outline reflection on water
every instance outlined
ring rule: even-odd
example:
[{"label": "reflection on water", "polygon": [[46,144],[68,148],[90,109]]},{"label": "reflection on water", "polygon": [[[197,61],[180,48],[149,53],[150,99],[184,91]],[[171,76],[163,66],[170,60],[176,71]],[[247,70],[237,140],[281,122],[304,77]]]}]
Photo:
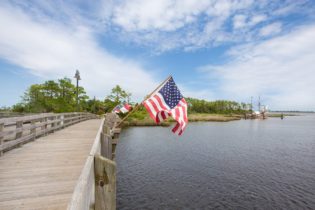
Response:
[{"label": "reflection on water", "polygon": [[261,209],[315,209],[315,116],[308,116],[288,117],[283,120],[276,118],[270,118],[264,121],[260,120],[244,120],[225,123],[210,122],[204,123],[190,123],[187,129],[182,137],[176,137],[170,132],[170,128],[152,127],[139,127],[126,129],[122,132],[120,142],[117,149],[117,201],[118,209]]}]

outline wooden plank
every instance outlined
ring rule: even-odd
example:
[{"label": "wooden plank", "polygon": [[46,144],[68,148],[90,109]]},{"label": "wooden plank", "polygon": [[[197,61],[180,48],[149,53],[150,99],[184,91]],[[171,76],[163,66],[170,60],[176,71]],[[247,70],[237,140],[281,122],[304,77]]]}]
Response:
[{"label": "wooden plank", "polygon": [[[78,115],[74,117],[73,116],[71,122],[65,124],[60,122],[64,120],[60,117],[65,116],[63,115],[58,114],[52,115],[44,115],[48,117],[44,117],[38,118],[38,116],[43,116],[41,115],[37,115],[37,118],[32,118],[24,124],[20,121],[15,123],[17,128],[13,128],[13,126],[7,127],[5,131],[1,132],[0,133],[0,137],[2,137],[3,141],[12,141],[19,139],[24,136],[28,135],[28,133],[35,133],[34,138],[38,137],[47,133],[53,132],[62,128],[76,123],[79,123],[80,121],[88,119],[89,116],[94,117],[95,117],[95,115],[85,114],[86,113],[81,114],[77,113],[72,113],[66,115],[70,117],[74,115]],[[6,149],[10,148],[13,144],[15,147],[15,143],[10,144],[6,145]],[[41,131],[35,131],[37,127],[41,127]],[[20,142],[23,143],[23,142],[27,142],[29,139],[28,140]],[[15,139],[14,137],[13,135],[15,135]],[[10,145],[10,147],[7,146]]]},{"label": "wooden plank", "polygon": [[99,155],[95,155],[95,166],[94,170],[95,176],[95,210],[115,210],[116,208],[116,164],[115,162],[103,157]]},{"label": "wooden plank", "polygon": [[95,138],[94,139],[92,148],[90,152],[90,155],[94,157],[95,154],[100,154],[101,150],[101,145],[100,141],[102,130],[103,125],[104,123],[104,119],[102,119],[101,122],[101,124]]},{"label": "wooden plank", "polygon": [[66,209],[68,204],[72,197],[73,191],[80,176],[83,171],[88,157],[91,161],[90,167],[92,175],[90,175],[91,179],[85,183],[93,183],[85,186],[91,194],[87,203],[94,203],[94,177],[94,157],[89,156],[95,136],[100,128],[101,120],[88,120],[58,131],[53,134],[42,137],[30,143],[24,145],[23,147],[9,151],[4,156],[0,157],[0,209],[6,210],[11,209],[34,209],[38,210],[43,209]]},{"label": "wooden plank", "polygon": [[39,119],[45,117],[47,117],[55,115],[56,114],[50,113],[42,113],[44,114],[33,115],[18,117],[14,117],[4,118],[0,119],[0,123],[4,123],[6,125],[13,124],[11,123],[15,124],[18,121],[24,121],[22,122],[30,121],[35,119]]},{"label": "wooden plank", "polygon": [[67,209],[70,210],[85,210],[90,208],[90,206],[94,199],[92,194],[91,193],[93,190],[90,188],[94,187],[94,172],[93,168],[94,164],[94,159],[92,156],[88,156],[81,174],[76,185],[70,202],[68,205]]},{"label": "wooden plank", "polygon": [[121,128],[115,128],[117,127],[113,128],[113,133],[115,134],[119,134],[121,132]]},{"label": "wooden plank", "polygon": [[96,154],[100,154],[100,142],[101,134],[104,122],[104,119],[101,119],[101,124],[99,128],[95,138],[94,139],[92,147],[90,151],[84,167],[81,173],[79,180],[78,180],[72,196],[71,200],[68,205],[67,209],[70,210],[85,210],[91,208],[91,207],[94,203],[94,192],[95,184],[94,186],[95,181],[94,168],[94,155]]},{"label": "wooden plank", "polygon": [[33,141],[35,139],[36,135],[36,129],[35,125],[36,121],[34,120],[32,120],[31,123],[32,126],[30,130],[30,134],[33,135]]},{"label": "wooden plank", "polygon": [[30,140],[35,138],[35,135],[34,134],[30,134],[25,136],[24,136],[14,140],[6,142],[1,145],[0,146],[0,151],[3,151],[16,146],[18,145],[22,145],[24,143],[29,141]]},{"label": "wooden plank", "polygon": [[104,157],[108,158],[108,145],[107,138],[105,138],[105,135],[102,131],[100,140],[101,146],[101,152],[100,154]]},{"label": "wooden plank", "polygon": [[[17,139],[21,138],[23,134],[23,129],[22,131],[16,132],[16,138],[15,136],[16,142],[18,142]],[[17,120],[16,125],[17,130],[18,128],[22,128],[23,126],[23,121],[18,121]],[[21,146],[23,144],[20,144],[20,145]],[[22,143],[22,141],[20,141],[21,143]]]},{"label": "wooden plank", "polygon": [[56,125],[56,122],[55,124],[56,120],[56,116],[52,116],[51,119],[51,123],[52,121],[51,126],[51,131],[54,132],[56,128],[55,129]]},{"label": "wooden plank", "polygon": [[[16,121],[16,127],[19,131],[20,129],[18,128],[22,128],[23,124],[23,122],[22,121],[18,121],[17,123]],[[16,137],[15,138],[17,139],[21,137],[23,132],[23,130],[22,130],[18,132],[16,132]]]},{"label": "wooden plank", "polygon": [[111,136],[106,134],[105,137],[106,139],[107,137],[108,149],[108,159],[113,159],[112,143],[112,137]]},{"label": "wooden plank", "polygon": [[43,113],[41,114],[31,115],[19,117],[15,117],[3,118],[0,119],[0,123],[4,123],[5,126],[10,125],[16,124],[17,121],[29,122],[33,120],[40,121],[44,118],[48,118],[54,116],[61,116],[61,115],[66,117],[71,116],[76,116],[73,118],[79,118],[81,114],[81,117],[84,116],[84,118],[89,119],[94,119],[98,117],[94,114],[86,113],[61,113],[57,114],[51,113]]},{"label": "wooden plank", "polygon": [[34,124],[28,125],[23,124],[23,127],[16,128],[13,130],[7,130],[11,128],[8,128],[0,133],[0,137],[4,137],[5,140],[5,137],[13,134],[19,133],[23,133],[24,131],[28,131],[34,129],[38,128],[36,127],[41,127],[41,125]]},{"label": "wooden plank", "polygon": [[101,144],[101,155],[106,158],[111,159],[112,159],[112,139],[110,135],[102,133]]},{"label": "wooden plank", "polygon": [[110,128],[108,125],[109,124],[106,124],[106,121],[103,127],[103,133],[108,135],[112,135],[110,134],[112,133]]},{"label": "wooden plank", "polygon": [[112,143],[113,145],[117,145],[119,140],[118,138],[114,138],[113,140],[112,138]]}]

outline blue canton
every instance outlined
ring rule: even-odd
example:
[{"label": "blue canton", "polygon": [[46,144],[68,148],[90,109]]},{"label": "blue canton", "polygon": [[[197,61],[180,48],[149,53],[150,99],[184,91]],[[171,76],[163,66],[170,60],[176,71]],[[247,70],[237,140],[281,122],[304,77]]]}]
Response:
[{"label": "blue canton", "polygon": [[163,97],[166,104],[172,109],[176,106],[183,97],[176,85],[173,79],[174,78],[170,78],[165,84],[159,91],[159,92]]}]

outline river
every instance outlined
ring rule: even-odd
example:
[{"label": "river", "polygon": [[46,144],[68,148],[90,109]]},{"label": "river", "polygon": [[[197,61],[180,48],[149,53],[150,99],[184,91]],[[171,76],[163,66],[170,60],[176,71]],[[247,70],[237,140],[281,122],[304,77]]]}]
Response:
[{"label": "river", "polygon": [[285,117],[283,121],[279,118],[270,118],[266,120],[244,120],[228,122],[211,122],[189,123],[182,137],[178,137],[172,134],[169,127],[135,127],[123,129],[117,149],[117,209],[124,209],[276,209],[315,209],[315,115]]}]

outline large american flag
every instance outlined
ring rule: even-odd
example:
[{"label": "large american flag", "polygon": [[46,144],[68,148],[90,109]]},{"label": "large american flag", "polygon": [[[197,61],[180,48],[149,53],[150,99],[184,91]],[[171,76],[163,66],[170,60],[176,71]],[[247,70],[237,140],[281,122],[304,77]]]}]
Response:
[{"label": "large american flag", "polygon": [[172,130],[175,134],[181,135],[186,127],[188,122],[187,113],[187,103],[176,85],[172,77],[157,91],[158,92],[153,93],[151,97],[144,101],[143,104],[149,113],[151,118],[157,123],[162,122],[170,116],[172,116],[177,122],[175,126]]}]

